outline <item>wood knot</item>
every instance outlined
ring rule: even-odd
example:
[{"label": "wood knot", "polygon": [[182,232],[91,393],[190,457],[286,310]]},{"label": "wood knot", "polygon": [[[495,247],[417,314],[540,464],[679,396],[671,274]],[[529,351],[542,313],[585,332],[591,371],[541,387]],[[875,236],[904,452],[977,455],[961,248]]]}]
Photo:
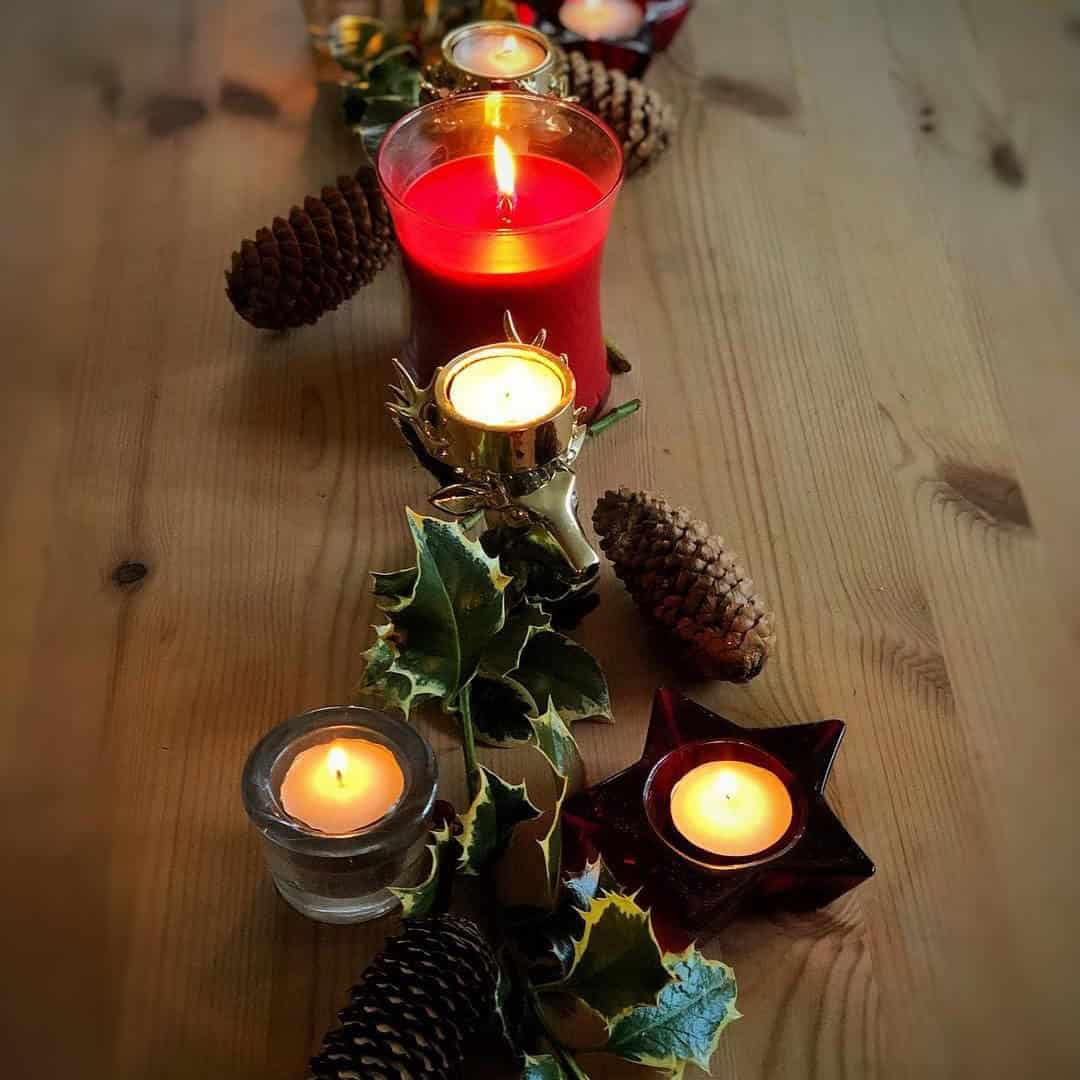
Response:
[{"label": "wood knot", "polygon": [[1026,181],[1026,169],[1023,161],[1012,142],[1008,140],[1003,140],[996,143],[991,147],[989,160],[992,171],[999,181],[1006,186],[1017,188],[1022,187]]},{"label": "wood knot", "polygon": [[770,88],[760,84],[723,75],[713,75],[702,80],[701,88],[706,98],[718,104],[734,108],[754,116],[769,119],[780,119],[790,117],[795,111],[791,103],[785,96]]},{"label": "wood knot", "polygon": [[167,94],[159,94],[151,98],[146,104],[145,115],[147,132],[153,137],[166,137],[184,128],[204,121],[208,114],[207,106],[201,99]]},{"label": "wood knot", "polygon": [[111,580],[117,588],[130,588],[137,585],[145,578],[149,571],[148,566],[143,562],[126,560],[119,563],[111,573]]},{"label": "wood knot", "polygon": [[222,109],[233,114],[267,120],[273,120],[279,115],[280,109],[276,101],[269,95],[263,91],[236,80],[224,78],[220,86],[219,104]]},{"label": "wood knot", "polygon": [[945,485],[972,507],[985,519],[997,524],[1005,524],[1030,530],[1033,525],[1022,490],[1017,480],[1009,475],[990,471],[968,464],[947,460],[940,467],[940,477]]}]

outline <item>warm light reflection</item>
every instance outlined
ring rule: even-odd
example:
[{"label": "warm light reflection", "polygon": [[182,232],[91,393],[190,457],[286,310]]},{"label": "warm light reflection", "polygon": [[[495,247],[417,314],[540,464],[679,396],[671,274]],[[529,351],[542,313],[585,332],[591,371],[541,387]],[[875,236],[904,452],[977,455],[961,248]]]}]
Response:
[{"label": "warm light reflection", "polygon": [[486,94],[484,100],[484,119],[486,127],[497,128],[502,127],[502,110],[503,96],[501,92],[493,91]]},{"label": "warm light reflection", "polygon": [[512,199],[515,194],[515,163],[512,153],[506,143],[500,136],[496,135],[494,139],[493,156],[497,188],[500,195]]}]

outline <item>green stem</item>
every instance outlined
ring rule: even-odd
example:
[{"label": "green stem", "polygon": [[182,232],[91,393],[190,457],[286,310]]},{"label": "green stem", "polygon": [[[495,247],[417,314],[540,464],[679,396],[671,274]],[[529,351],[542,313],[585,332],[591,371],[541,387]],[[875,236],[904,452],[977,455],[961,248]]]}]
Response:
[{"label": "green stem", "polygon": [[614,424],[638,411],[641,406],[641,398],[634,398],[611,410],[590,424],[587,430],[590,437],[598,435]]},{"label": "green stem", "polygon": [[471,715],[471,682],[463,688],[460,697],[460,702],[463,745],[463,751],[470,802],[474,801],[479,793],[480,787],[479,779],[480,775],[476,750],[475,733]]}]

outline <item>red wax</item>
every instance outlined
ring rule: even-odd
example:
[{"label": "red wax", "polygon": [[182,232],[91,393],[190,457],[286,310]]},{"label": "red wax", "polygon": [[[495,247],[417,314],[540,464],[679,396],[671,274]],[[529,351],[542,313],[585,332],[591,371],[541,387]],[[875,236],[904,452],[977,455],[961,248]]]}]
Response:
[{"label": "red wax", "polygon": [[594,413],[606,398],[610,382],[599,310],[599,282],[602,251],[613,201],[581,170],[562,161],[533,154],[516,156],[516,201],[508,224],[500,220],[498,191],[490,155],[461,157],[439,164],[412,183],[401,198],[406,210],[395,221],[411,286],[413,310],[409,361],[425,382],[437,367],[469,348],[503,339],[502,312],[510,309],[521,335],[529,340],[542,326],[548,330],[547,349],[567,354],[577,382],[577,403]]}]

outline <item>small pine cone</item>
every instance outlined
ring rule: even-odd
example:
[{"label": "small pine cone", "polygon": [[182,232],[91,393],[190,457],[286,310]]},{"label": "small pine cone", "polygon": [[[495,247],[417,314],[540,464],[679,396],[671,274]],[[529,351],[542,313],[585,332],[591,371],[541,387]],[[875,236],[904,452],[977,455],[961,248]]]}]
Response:
[{"label": "small pine cone", "polygon": [[734,554],[726,549],[721,537],[710,535],[707,525],[693,519],[685,508],[674,509],[663,497],[623,489],[607,492],[599,501],[592,518],[603,548],[640,609],[676,637],[688,668],[699,677],[747,682],[760,672],[775,642],[773,619]]},{"label": "small pine cone", "polygon": [[307,196],[303,209],[294,205],[287,219],[276,217],[271,227],[258,229],[254,240],[245,239],[231,257],[231,268],[225,272],[228,296],[239,315],[258,328],[281,329],[314,323],[324,312],[334,309],[374,278],[387,262],[395,245],[389,212],[371,169],[360,169],[354,177],[340,176],[336,187],[323,187],[320,198]]},{"label": "small pine cone", "polygon": [[468,919],[447,915],[407,920],[401,933],[390,941],[363,974],[361,983],[350,990],[351,1002],[338,1014],[342,1025],[327,1034],[317,1055],[310,1062],[309,1080],[459,1080],[463,1075],[464,1046],[470,1036],[490,1025],[494,1012],[498,965],[479,928]]},{"label": "small pine cone", "polygon": [[566,61],[569,93],[580,100],[581,104],[609,124],[621,142],[624,152],[627,175],[632,175],[654,162],[667,148],[676,127],[675,111],[665,102],[659,93],[621,71],[607,68],[602,62],[588,59],[579,52],[569,52]]}]

